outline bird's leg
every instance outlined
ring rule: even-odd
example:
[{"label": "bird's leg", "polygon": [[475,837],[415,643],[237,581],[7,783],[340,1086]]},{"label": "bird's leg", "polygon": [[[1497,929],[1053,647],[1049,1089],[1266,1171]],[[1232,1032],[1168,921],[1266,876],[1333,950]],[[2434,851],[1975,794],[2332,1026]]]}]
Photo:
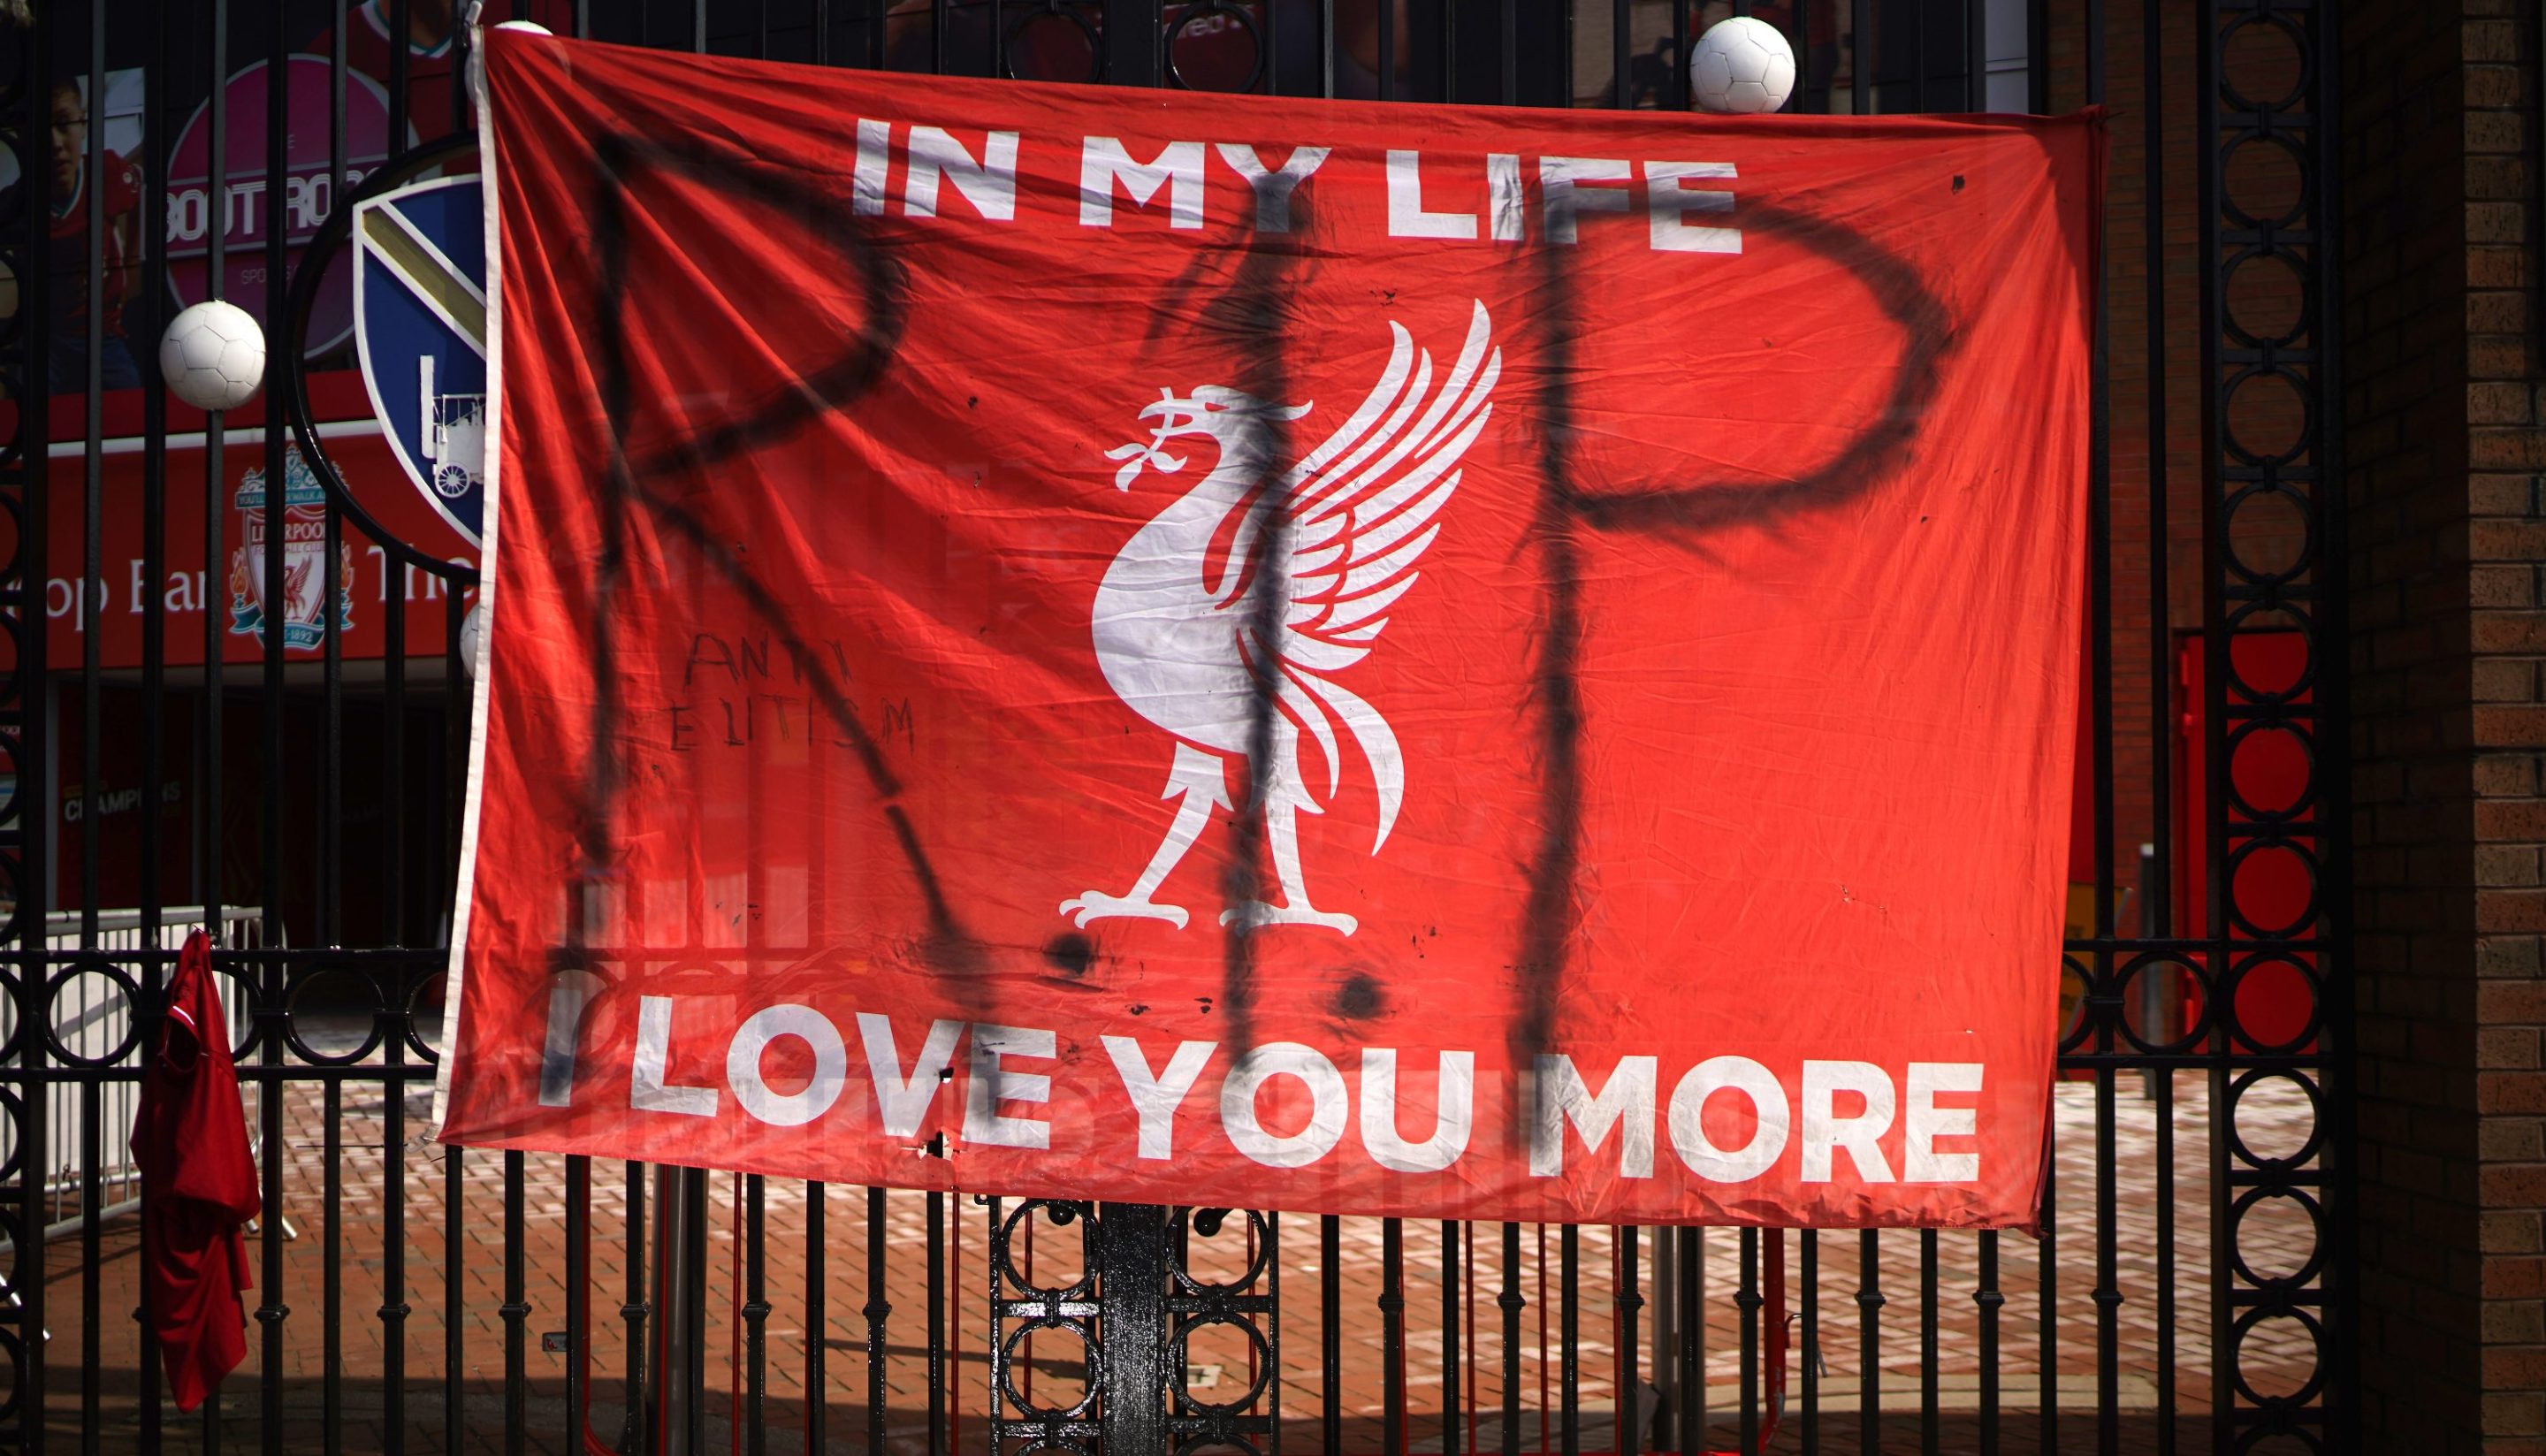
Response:
[{"label": "bird's leg", "polygon": [[1348,913],[1319,911],[1310,903],[1300,863],[1297,817],[1300,813],[1322,813],[1308,792],[1298,767],[1298,728],[1285,717],[1276,717],[1272,757],[1273,765],[1264,801],[1266,831],[1283,901],[1280,905],[1251,900],[1224,911],[1220,921],[1226,925],[1239,920],[1251,927],[1273,924],[1310,924],[1325,926],[1350,937],[1357,930],[1357,919]]},{"label": "bird's leg", "polygon": [[1188,920],[1185,908],[1157,903],[1150,899],[1198,838],[1215,808],[1230,809],[1224,766],[1218,758],[1179,741],[1164,797],[1180,799],[1176,814],[1160,845],[1129,894],[1119,897],[1091,890],[1061,903],[1060,912],[1071,916],[1081,928],[1094,919],[1118,917],[1162,919],[1182,929]]}]

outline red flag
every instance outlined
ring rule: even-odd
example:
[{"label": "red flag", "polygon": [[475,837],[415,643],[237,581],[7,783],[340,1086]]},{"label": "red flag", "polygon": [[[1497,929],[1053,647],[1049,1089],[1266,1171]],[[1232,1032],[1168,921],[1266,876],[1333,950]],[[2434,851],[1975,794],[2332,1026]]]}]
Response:
[{"label": "red flag", "polygon": [[867,1182],[1060,1196],[1476,1218],[2009,1225],[2033,1215],[2050,1071],[2075,701],[2099,127],[2095,120],[1731,118],[1306,103],[817,70],[491,35],[499,461],[453,1046],[440,1095],[445,1139]]},{"label": "red flag", "polygon": [[130,1146],[143,1185],[143,1276],[153,1332],[159,1341],[171,1395],[181,1410],[194,1410],[245,1356],[241,1292],[253,1286],[240,1227],[261,1212],[258,1182],[231,1055],[226,1016],[213,982],[208,938],[198,929],[183,946],[159,1039],[143,1073]]}]

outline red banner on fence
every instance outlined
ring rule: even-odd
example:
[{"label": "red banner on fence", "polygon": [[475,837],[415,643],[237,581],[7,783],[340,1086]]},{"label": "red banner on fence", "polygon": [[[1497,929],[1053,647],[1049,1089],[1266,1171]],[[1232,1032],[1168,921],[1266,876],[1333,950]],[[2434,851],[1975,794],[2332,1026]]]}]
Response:
[{"label": "red banner on fence", "polygon": [[1523,1220],[2009,1225],[2032,1219],[2045,1135],[2074,733],[2098,132],[2095,121],[1741,119],[1353,105],[892,77],[496,35],[490,37],[492,173],[500,202],[500,476],[445,1139],[873,1183],[1063,1197]]}]

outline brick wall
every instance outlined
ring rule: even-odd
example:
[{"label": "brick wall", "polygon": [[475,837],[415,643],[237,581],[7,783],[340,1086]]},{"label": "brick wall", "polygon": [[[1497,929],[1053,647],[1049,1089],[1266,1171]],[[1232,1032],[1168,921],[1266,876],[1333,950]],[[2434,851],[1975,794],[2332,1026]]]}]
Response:
[{"label": "brick wall", "polygon": [[2538,469],[2546,460],[2529,324],[2533,74],[2528,15],[2503,0],[2467,0],[2462,9],[2400,0],[2341,6],[2346,470],[2351,584],[2357,1034],[2363,1450],[2546,1451],[2546,1149],[2539,1028],[2546,1018],[2539,936],[2546,931],[2546,800],[2538,753],[2546,744],[2546,600],[2538,593],[2546,541]]}]

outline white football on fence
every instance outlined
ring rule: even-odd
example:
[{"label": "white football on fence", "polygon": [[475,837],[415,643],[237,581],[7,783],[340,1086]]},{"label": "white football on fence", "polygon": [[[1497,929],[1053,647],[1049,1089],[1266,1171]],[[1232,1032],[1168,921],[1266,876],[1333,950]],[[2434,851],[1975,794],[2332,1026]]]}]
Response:
[{"label": "white football on fence", "polygon": [[1712,113],[1754,114],[1773,112],[1782,107],[1793,90],[1797,72],[1795,56],[1787,41],[1775,27],[1754,18],[1736,17],[1724,20],[1707,30],[1692,50],[1690,65],[1692,91],[1701,108]]},{"label": "white football on fence", "polygon": [[460,667],[465,676],[474,678],[482,631],[481,624],[482,604],[473,604],[464,617],[460,633],[459,655]]},{"label": "white football on fence", "polygon": [[[484,83],[484,57],[482,43],[468,47],[464,81],[471,98],[482,94]],[[497,23],[489,29],[520,32],[552,38],[554,33],[545,26],[534,22],[517,20]]]},{"label": "white football on fence", "polygon": [[207,411],[230,409],[248,401],[261,385],[268,348],[261,328],[250,314],[228,301],[213,300],[188,306],[170,321],[159,348],[160,371],[170,390],[186,403]]}]

